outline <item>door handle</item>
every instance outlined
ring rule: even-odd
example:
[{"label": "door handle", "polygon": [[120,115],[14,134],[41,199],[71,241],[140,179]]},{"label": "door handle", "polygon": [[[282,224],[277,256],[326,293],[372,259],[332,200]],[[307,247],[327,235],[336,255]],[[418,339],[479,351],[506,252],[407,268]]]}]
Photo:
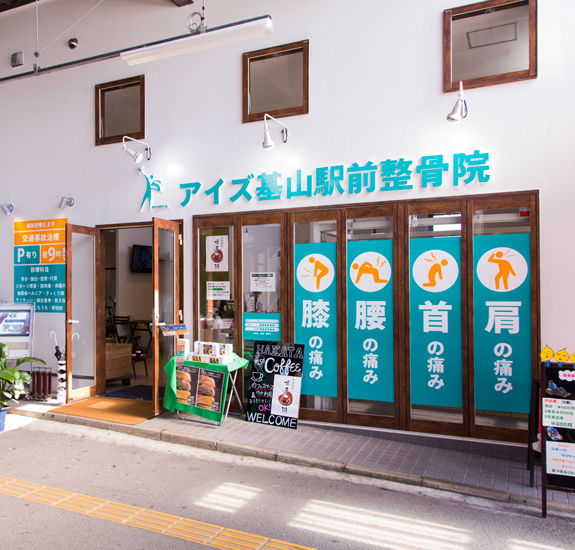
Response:
[{"label": "door handle", "polygon": [[68,319],[68,324],[77,324],[81,321],[77,320]]}]

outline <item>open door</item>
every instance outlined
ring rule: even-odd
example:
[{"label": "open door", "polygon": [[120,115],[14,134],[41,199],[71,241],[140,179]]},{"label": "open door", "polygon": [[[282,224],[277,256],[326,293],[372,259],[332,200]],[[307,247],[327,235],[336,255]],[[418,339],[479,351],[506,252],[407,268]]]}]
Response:
[{"label": "open door", "polygon": [[179,223],[153,217],[153,272],[154,294],[154,376],[153,400],[154,404],[154,415],[160,414],[160,386],[166,387],[166,376],[163,369],[164,365],[175,355],[175,336],[161,336],[160,326],[179,323]]},{"label": "open door", "polygon": [[101,255],[98,229],[67,224],[66,229],[66,315],[67,402],[86,398],[105,392],[105,366],[101,352],[104,348],[103,342],[104,310],[100,296],[103,291],[97,277],[99,263]]}]

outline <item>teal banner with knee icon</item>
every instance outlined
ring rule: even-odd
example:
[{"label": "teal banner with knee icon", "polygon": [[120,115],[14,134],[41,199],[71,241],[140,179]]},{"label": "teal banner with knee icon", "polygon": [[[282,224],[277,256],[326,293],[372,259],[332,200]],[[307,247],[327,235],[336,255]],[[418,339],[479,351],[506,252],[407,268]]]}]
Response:
[{"label": "teal banner with knee icon", "polygon": [[294,263],[296,274],[295,280],[294,305],[295,343],[305,345],[305,357],[302,381],[302,395],[309,395],[327,397],[338,397],[337,323],[337,288],[335,272],[336,266],[336,243],[307,243],[294,245]]}]

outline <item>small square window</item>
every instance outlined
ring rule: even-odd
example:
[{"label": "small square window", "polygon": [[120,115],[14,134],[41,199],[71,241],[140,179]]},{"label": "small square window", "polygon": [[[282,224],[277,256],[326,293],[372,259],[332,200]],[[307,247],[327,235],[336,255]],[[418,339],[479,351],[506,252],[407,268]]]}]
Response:
[{"label": "small square window", "polygon": [[145,79],[144,74],[136,77],[96,85],[95,89],[96,97],[96,145],[100,145],[121,142],[124,135],[137,139],[145,139]]},{"label": "small square window", "polygon": [[266,113],[276,118],[308,113],[308,79],[309,57],[309,40],[298,42],[251,52],[243,53],[243,122],[262,121]]}]

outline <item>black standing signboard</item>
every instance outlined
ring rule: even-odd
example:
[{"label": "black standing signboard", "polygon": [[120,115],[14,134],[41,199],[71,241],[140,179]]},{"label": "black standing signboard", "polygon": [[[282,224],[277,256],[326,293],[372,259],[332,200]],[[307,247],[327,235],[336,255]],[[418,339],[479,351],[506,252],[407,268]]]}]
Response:
[{"label": "black standing signboard", "polygon": [[564,365],[560,363],[542,362],[541,367],[541,392],[542,396],[541,411],[541,426],[542,444],[541,449],[542,465],[541,469],[542,477],[542,514],[545,518],[547,514],[547,489],[575,493],[575,370],[573,365]]},{"label": "black standing signboard", "polygon": [[251,422],[297,429],[301,389],[302,371],[304,356],[304,345],[277,342],[257,341],[254,344],[254,357],[249,386],[247,420]]}]

